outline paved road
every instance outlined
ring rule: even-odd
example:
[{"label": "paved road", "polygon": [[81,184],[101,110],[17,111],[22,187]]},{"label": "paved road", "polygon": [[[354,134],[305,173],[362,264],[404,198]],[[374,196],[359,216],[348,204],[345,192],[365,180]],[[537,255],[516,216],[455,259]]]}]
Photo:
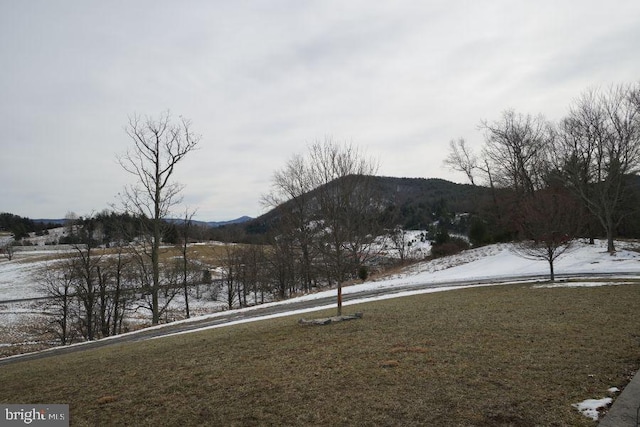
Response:
[{"label": "paved road", "polygon": [[[153,338],[244,320],[244,321],[277,314],[283,314],[294,311],[324,307],[334,305],[337,298],[333,295],[326,297],[308,300],[292,300],[280,303],[254,307],[250,309],[232,310],[213,317],[199,318],[184,322],[178,322],[145,329],[104,339],[68,346],[58,347],[42,352],[24,354],[0,359],[0,366],[22,361],[39,359],[123,343],[141,341]],[[478,285],[516,283],[542,281],[546,281],[548,276],[540,275],[529,276],[494,277],[478,280],[464,280],[448,282],[428,283],[417,285],[403,285],[390,288],[375,289],[343,294],[343,303],[405,292],[443,287],[460,287]],[[585,277],[593,278],[598,277],[639,276],[635,271],[629,273],[557,275],[557,280]]]}]

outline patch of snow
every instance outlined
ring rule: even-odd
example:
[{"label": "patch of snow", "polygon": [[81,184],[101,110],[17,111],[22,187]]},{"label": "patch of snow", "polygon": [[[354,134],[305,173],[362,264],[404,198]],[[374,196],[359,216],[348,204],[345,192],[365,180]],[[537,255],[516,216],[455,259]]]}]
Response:
[{"label": "patch of snow", "polygon": [[603,281],[589,282],[586,281],[582,282],[574,282],[558,283],[538,285],[533,286],[533,288],[566,288],[589,287],[612,286],[633,284],[636,282],[627,282],[621,281],[609,282]]},{"label": "patch of snow", "polygon": [[372,252],[392,258],[401,259],[400,252],[404,252],[405,259],[422,259],[429,255],[431,248],[431,242],[427,237],[429,233],[425,230],[402,230],[403,235],[398,237],[395,242],[391,235],[380,236],[376,238],[371,248]]},{"label": "patch of snow", "polygon": [[49,263],[48,261],[20,262],[25,258],[21,257],[14,257],[13,261],[0,261],[0,301],[27,298],[35,298],[45,296],[41,284],[37,278],[37,273]]},{"label": "patch of snow", "polygon": [[608,397],[600,399],[588,399],[582,402],[576,403],[571,405],[574,407],[584,415],[596,421],[598,420],[599,414],[598,410],[605,408],[612,403],[612,398]]}]

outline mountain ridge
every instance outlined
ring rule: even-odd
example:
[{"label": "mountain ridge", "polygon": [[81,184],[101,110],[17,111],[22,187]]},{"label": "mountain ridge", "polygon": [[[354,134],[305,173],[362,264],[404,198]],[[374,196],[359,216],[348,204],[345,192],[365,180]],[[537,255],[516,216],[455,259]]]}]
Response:
[{"label": "mountain ridge", "polygon": [[[211,221],[193,220],[191,221],[193,224],[215,228],[227,225],[236,224],[241,224],[253,220],[254,218],[246,215],[235,219],[224,221]],[[63,225],[68,220],[64,219],[58,219],[38,218],[36,219],[31,219],[34,223],[41,224],[50,224]],[[182,223],[185,219],[177,218],[168,218],[167,221],[173,223]]]}]

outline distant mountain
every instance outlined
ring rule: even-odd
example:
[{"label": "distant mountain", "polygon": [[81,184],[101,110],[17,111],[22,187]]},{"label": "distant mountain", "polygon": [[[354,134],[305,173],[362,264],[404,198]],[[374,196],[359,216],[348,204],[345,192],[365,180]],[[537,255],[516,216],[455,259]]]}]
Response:
[{"label": "distant mountain", "polygon": [[[241,224],[252,220],[254,218],[247,216],[242,216],[242,217],[235,219],[227,221],[199,221],[195,220],[191,222],[194,224],[215,228],[227,225],[236,224]],[[47,224],[64,225],[66,221],[65,219],[33,219],[32,221],[37,224]],[[185,220],[178,218],[167,219],[168,222],[175,223],[181,223]]]},{"label": "distant mountain", "polygon": [[34,219],[32,220],[34,223],[41,224],[47,224],[64,225],[66,221],[65,219]]},{"label": "distant mountain", "polygon": [[[380,199],[387,210],[395,212],[400,223],[407,229],[423,229],[436,220],[448,215],[474,212],[491,197],[490,189],[486,187],[467,184],[459,184],[441,179],[406,178],[371,176],[372,180]],[[279,218],[279,212],[287,207],[287,201],[284,204],[267,212],[261,216],[244,224],[245,230],[250,233],[262,233],[268,230]],[[313,200],[315,189],[309,192],[309,198]]]},{"label": "distant mountain", "polygon": [[240,224],[253,220],[254,218],[247,216],[243,216],[236,219],[231,220],[227,221],[223,221],[217,222],[213,221],[207,222],[203,222],[197,221],[197,223],[201,223],[210,227],[215,228],[228,225],[235,224]]},{"label": "distant mountain", "polygon": [[445,206],[451,212],[469,212],[474,210],[479,199],[487,198],[490,194],[490,189],[486,187],[467,184],[460,184],[441,179],[381,177],[374,177],[377,183],[378,190],[390,205],[394,205],[398,207],[416,205],[420,205],[438,208]]},{"label": "distant mountain", "polygon": [[[240,224],[253,220],[253,218],[248,216],[243,216],[241,217],[227,221],[206,221],[192,220],[192,224],[205,227],[216,228],[225,226],[229,225]],[[182,224],[185,220],[182,218],[170,218],[165,221],[172,223],[177,224]]]}]

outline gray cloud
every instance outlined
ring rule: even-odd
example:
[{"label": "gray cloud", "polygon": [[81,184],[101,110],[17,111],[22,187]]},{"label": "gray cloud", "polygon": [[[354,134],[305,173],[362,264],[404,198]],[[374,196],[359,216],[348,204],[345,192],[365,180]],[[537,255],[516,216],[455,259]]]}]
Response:
[{"label": "gray cloud", "polygon": [[261,213],[260,196],[268,190],[271,175],[294,153],[304,151],[308,143],[328,137],[360,144],[369,154],[380,157],[381,174],[462,179],[441,167],[449,139],[463,136],[473,145],[483,141],[477,127],[479,120],[496,118],[507,107],[559,119],[575,96],[591,85],[636,81],[640,60],[634,53],[640,30],[640,5],[633,1],[596,2],[548,1],[528,3],[495,0],[487,2],[394,2],[334,1],[304,2],[286,0],[270,2],[148,1],[124,2],[70,1],[3,2],[0,17],[0,97],[2,165],[0,169],[0,210],[36,217],[64,215],[68,210],[83,214],[106,208],[129,179],[114,159],[131,144],[123,130],[130,113],[157,115],[167,109],[191,119],[195,130],[202,135],[201,147],[178,167],[176,178],[185,185],[184,202],[197,210],[200,219],[220,220]]}]

